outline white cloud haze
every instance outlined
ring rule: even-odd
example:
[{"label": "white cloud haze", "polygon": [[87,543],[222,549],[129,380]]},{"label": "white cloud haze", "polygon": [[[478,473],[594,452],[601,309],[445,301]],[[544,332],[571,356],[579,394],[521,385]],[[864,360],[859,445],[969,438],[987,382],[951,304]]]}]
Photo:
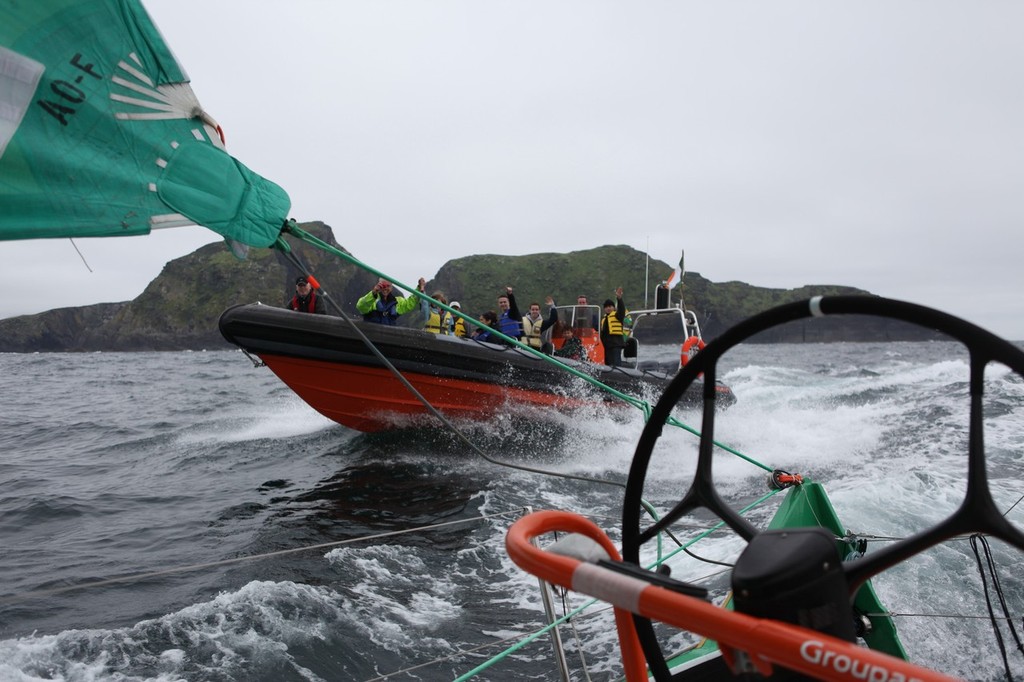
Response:
[{"label": "white cloud haze", "polygon": [[[448,259],[469,255],[563,252],[625,243],[672,264],[685,248],[688,268],[711,279],[787,288],[810,284],[842,284],[947,310],[1013,339],[1024,339],[1024,198],[1024,40],[1024,4],[1009,2],[607,2],[300,0],[149,0],[145,4],[188,74],[202,104],[223,126],[231,154],[290,193],[296,220],[324,220],[353,255],[405,282],[433,276]],[[0,317],[135,297],[166,262],[219,238],[200,227],[136,238],[76,241],[95,273],[88,272],[68,240],[0,243]]]}]

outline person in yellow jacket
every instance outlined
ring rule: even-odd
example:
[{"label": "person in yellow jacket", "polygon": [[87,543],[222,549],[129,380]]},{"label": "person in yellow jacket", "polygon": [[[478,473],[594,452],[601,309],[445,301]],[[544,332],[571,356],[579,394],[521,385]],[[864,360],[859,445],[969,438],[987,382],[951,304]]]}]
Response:
[{"label": "person in yellow jacket", "polygon": [[[421,309],[425,318],[424,330],[436,334],[453,335],[454,323],[452,314],[444,308],[435,305],[425,298],[421,299]],[[437,291],[432,294],[432,298],[441,303],[447,305],[448,301],[443,292]]]},{"label": "person in yellow jacket", "polygon": [[614,367],[621,365],[622,352],[625,346],[625,338],[623,334],[623,322],[626,316],[625,306],[622,297],[623,292],[622,287],[618,287],[615,292],[617,303],[609,299],[604,302],[604,313],[600,325],[600,338],[604,349],[606,365]]},{"label": "person in yellow jacket", "polygon": [[541,317],[540,304],[535,302],[530,304],[528,314],[522,318],[523,334],[523,342],[536,349],[540,350],[544,342],[551,340],[545,337],[545,332],[557,322],[558,318],[552,297],[548,296],[545,301],[549,308],[548,318]]},{"label": "person in yellow jacket", "polygon": [[[454,336],[465,338],[469,335],[466,329],[465,321],[462,317],[454,316],[453,331]],[[457,301],[452,301],[451,307],[461,312],[461,304]]]}]

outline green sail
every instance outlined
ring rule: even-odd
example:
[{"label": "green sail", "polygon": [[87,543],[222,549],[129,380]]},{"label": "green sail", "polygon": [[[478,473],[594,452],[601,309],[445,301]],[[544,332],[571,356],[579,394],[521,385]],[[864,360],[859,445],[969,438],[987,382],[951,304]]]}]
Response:
[{"label": "green sail", "polygon": [[200,224],[240,244],[262,248],[273,245],[288,215],[291,200],[280,187],[254,173],[225,152],[216,122],[202,109],[175,58],[138,0],[0,0],[0,240],[138,235],[157,227]]}]

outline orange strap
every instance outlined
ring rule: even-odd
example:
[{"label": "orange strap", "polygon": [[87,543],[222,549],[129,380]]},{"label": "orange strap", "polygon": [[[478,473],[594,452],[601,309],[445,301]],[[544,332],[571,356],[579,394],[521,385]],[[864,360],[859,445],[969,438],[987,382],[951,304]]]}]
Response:
[{"label": "orange strap", "polygon": [[553,531],[579,533],[599,543],[613,560],[619,560],[619,553],[605,533],[588,519],[568,512],[540,511],[526,516],[512,524],[506,537],[506,547],[510,557],[521,568],[546,581],[612,603],[614,609],[626,678],[629,682],[647,681],[646,667],[630,612],[705,636],[718,642],[727,660],[732,659],[730,648],[750,652],[750,661],[764,675],[770,674],[774,663],[813,677],[834,682],[862,682],[866,680],[916,679],[922,682],[951,682],[954,678],[847,641],[794,625],[738,613],[575,558],[548,552],[533,545],[533,538]]}]

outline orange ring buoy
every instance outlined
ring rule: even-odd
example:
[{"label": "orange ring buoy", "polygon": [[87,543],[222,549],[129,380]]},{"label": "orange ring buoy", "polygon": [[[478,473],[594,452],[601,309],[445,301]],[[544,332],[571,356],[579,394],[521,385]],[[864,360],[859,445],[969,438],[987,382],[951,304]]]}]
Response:
[{"label": "orange ring buoy", "polygon": [[692,349],[696,346],[697,351],[705,349],[706,344],[700,337],[694,336],[689,336],[682,345],[681,354],[681,367],[686,365],[690,358]]}]

